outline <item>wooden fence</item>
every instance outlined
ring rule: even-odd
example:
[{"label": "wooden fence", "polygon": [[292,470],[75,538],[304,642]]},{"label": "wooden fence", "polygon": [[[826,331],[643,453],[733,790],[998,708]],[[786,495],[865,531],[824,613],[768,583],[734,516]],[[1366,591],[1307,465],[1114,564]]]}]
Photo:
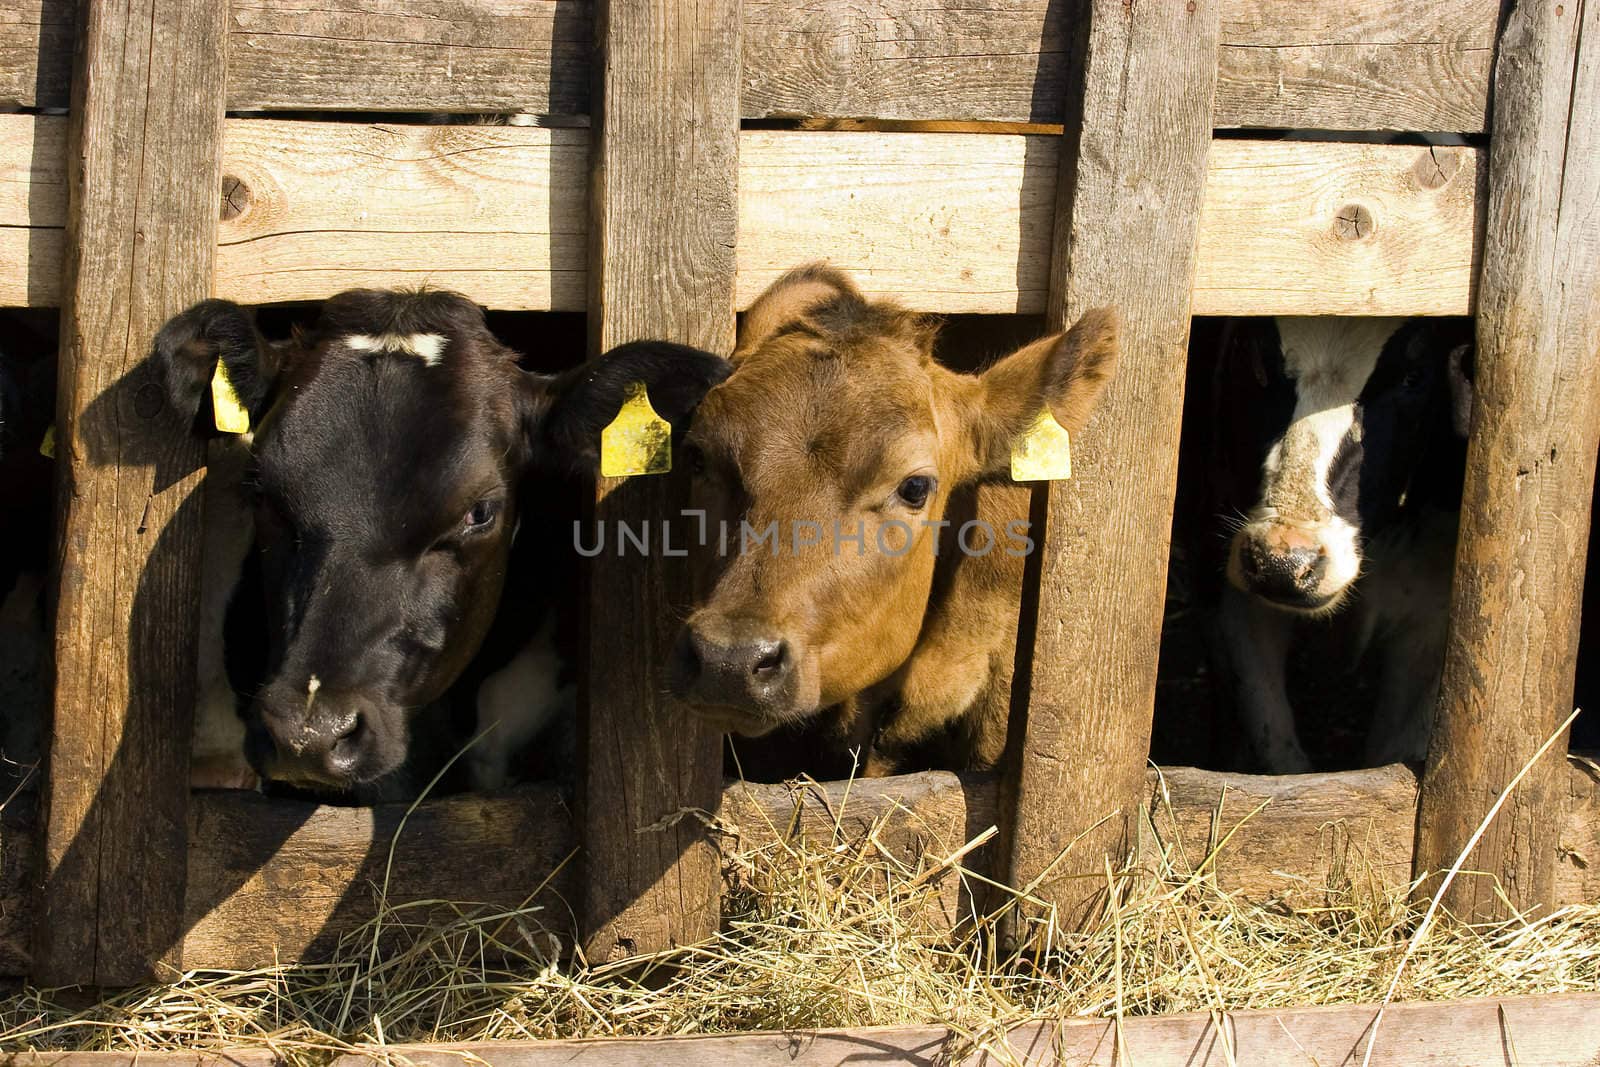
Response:
[{"label": "wooden fence", "polygon": [[[854,785],[851,818],[888,817],[885,844],[912,852],[999,824],[1002,840],[985,859],[1000,878],[1031,882],[1086,828],[1098,826],[1038,890],[1073,915],[1107,855],[1125,850],[1150,787],[1147,762],[1190,314],[1480,314],[1480,377],[1439,735],[1421,782],[1405,767],[1281,780],[1173,770],[1169,821],[1203,827],[1226,786],[1225,815],[1273,800],[1229,845],[1221,876],[1253,894],[1288,894],[1357,846],[1396,884],[1448,864],[1513,774],[1568,712],[1600,402],[1592,384],[1600,357],[1600,4],[1522,4],[1502,22],[1498,0],[1127,3],[1111,0],[345,0],[138,0],[123,6],[25,0],[0,20],[0,100],[70,115],[0,114],[0,304],[63,308],[56,717],[45,793],[0,812],[0,970],[55,983],[126,983],[179,966],[247,966],[317,954],[367,915],[401,815],[187,791],[203,455],[168,423],[139,363],[159,322],[208,294],[248,303],[318,299],[352,285],[432,284],[461,290],[492,309],[587,310],[592,350],[648,335],[728,350],[737,312],[786,267],[821,257],[851,271],[869,291],[929,312],[1042,312],[1055,324],[1098,302],[1119,305],[1126,321],[1124,365],[1084,441],[1074,482],[1050,488],[1025,616],[1014,764],[1002,776],[915,775]],[[718,808],[726,825],[816,825],[842,790],[723,785],[717,738],[686,729],[655,684],[675,577],[654,560],[593,561],[586,724],[575,810],[548,786],[424,803],[396,844],[387,899],[518,903],[575,852],[548,890],[568,902],[592,960],[657,949],[709,934],[718,921],[718,844],[695,818],[642,835],[681,808]],[[1521,907],[1600,896],[1600,793],[1593,772],[1555,757],[1539,763],[1475,859]],[[1488,132],[1488,150],[1215,138],[1227,126]],[[543,112],[572,119],[553,129],[226,117],[241,111]],[[1061,133],[816,132],[740,126],[782,115],[1062,125]],[[676,506],[673,479],[599,485],[594,508],[604,518],[637,518]],[[1464,880],[1453,902],[1467,914],[1494,908],[1481,880]]]}]

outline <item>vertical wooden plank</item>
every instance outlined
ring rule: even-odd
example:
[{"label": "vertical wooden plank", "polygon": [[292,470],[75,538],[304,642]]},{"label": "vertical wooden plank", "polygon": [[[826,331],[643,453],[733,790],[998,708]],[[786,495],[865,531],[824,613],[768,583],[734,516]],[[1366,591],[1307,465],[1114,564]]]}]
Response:
[{"label": "vertical wooden plank", "polygon": [[[1450,867],[1499,794],[1571,710],[1596,449],[1600,436],[1600,79],[1600,1],[1530,2],[1523,0],[1510,15],[1501,39],[1496,67],[1488,182],[1488,212],[1478,293],[1476,382],[1450,625],[1437,719],[1422,785],[1415,866],[1418,878]],[[1507,901],[1517,909],[1553,905],[1565,793],[1564,740],[1523,781],[1468,860],[1467,868],[1495,876],[1457,879],[1445,903],[1456,916],[1474,920],[1500,916]]]},{"label": "vertical wooden plank", "polygon": [[[1104,858],[1120,861],[1141,790],[1148,753],[1171,524],[1198,221],[1212,127],[1220,0],[1150,4],[1090,0],[1078,91],[1067,104],[1048,312],[1053,328],[1061,328],[1093,305],[1113,305],[1122,313],[1122,356],[1116,377],[1087,429],[1074,444],[1076,477],[1048,486],[1046,534],[1029,570],[1038,603],[1025,605],[1024,627],[1011,739],[1015,770],[1007,850],[1011,884],[1024,887],[1046,874],[1036,893],[1057,906],[1062,923],[1079,923],[1104,884]],[[1029,607],[1037,609],[1030,655],[1026,632]]]},{"label": "vertical wooden plank", "polygon": [[[629,339],[661,338],[726,353],[734,344],[733,290],[739,108],[739,0],[600,0],[595,9],[597,51],[592,122],[589,318],[592,356]],[[590,960],[609,960],[699,940],[717,928],[719,887],[717,857],[702,822],[682,809],[716,810],[721,782],[720,739],[667,700],[659,670],[668,660],[675,625],[670,605],[684,602],[685,572],[654,543],[655,555],[601,556],[590,566],[588,660],[579,815],[585,869],[581,923]],[[595,512],[615,540],[616,523],[651,524],[659,537],[661,520],[686,506],[685,487],[676,476],[602,481]]]},{"label": "vertical wooden plank", "polygon": [[227,6],[210,0],[142,0],[113,4],[82,3],[69,142],[69,201],[58,416],[59,600],[57,610],[55,722],[46,795],[42,902],[33,977],[41,983],[125,984],[150,976],[175,960],[183,906],[190,727],[194,694],[200,539],[197,486],[202,454],[143,361],[153,334],[167,317],[209,294],[216,237]]}]

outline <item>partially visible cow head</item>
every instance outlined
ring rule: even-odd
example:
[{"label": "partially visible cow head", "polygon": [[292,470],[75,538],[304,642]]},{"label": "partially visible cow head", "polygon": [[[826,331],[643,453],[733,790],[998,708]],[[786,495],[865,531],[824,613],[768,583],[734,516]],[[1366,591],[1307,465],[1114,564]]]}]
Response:
[{"label": "partially visible cow head", "polygon": [[[728,553],[707,554],[698,604],[681,633],[670,674],[674,692],[720,726],[751,736],[804,720],[888,677],[910,654],[919,636],[934,571],[937,528],[953,490],[1007,474],[1012,443],[1046,405],[1069,431],[1080,430],[1115,365],[1116,318],[1108,309],[1089,312],[1071,331],[1035,342],[975,376],[952,372],[932,359],[935,323],[890,303],[868,301],[844,273],[808,266],[780,278],[746,313],[730,374],[702,402],[684,446],[696,471],[693,494],[712,526],[726,520],[733,530]],[[754,541],[775,530],[776,546]],[[1004,546],[1007,531],[992,531]]]},{"label": "partially visible cow head", "polygon": [[593,469],[600,431],[615,416],[630,382],[643,381],[658,412],[680,424],[709,385],[725,373],[723,360],[679,346],[650,342],[627,345],[555,378],[526,372],[489,331],[479,307],[454,293],[365,291],[345,292],[325,302],[313,327],[278,342],[264,339],[245,310],[222,300],[205,301],[167,323],[155,339],[153,356],[179,409],[195,413],[198,432],[212,432],[210,384],[220,358],[251,417],[254,506],[268,629],[267,676],[250,709],[255,761],[267,777],[335,791],[367,785],[401,767],[408,758],[410,712],[440,697],[475,655],[495,615],[520,512],[541,502],[522,496],[523,477],[536,467]]},{"label": "partially visible cow head", "polygon": [[1225,339],[1218,412],[1238,412],[1250,432],[1222,426],[1219,431],[1242,439],[1242,450],[1223,461],[1260,470],[1260,493],[1231,539],[1226,575],[1234,586],[1280,608],[1312,615],[1336,610],[1364,565],[1362,543],[1385,533],[1404,512],[1422,503],[1460,497],[1460,454],[1470,410],[1471,325],[1455,320],[1374,318],[1282,317],[1236,322]]}]

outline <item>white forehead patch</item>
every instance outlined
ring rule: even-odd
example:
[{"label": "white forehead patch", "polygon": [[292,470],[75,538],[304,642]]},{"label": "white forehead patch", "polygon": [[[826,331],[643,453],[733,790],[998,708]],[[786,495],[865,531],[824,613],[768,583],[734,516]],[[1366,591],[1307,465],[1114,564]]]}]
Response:
[{"label": "white forehead patch", "polygon": [[344,344],[357,351],[407,355],[421,359],[425,365],[436,365],[441,362],[447,340],[444,335],[433,333],[400,334],[386,333],[378,335],[352,334],[344,337]]},{"label": "white forehead patch", "polygon": [[1322,317],[1280,317],[1276,319],[1287,375],[1296,382],[1297,414],[1354,403],[1367,382],[1385,345],[1403,322],[1401,318]]},{"label": "white forehead patch", "polygon": [[1385,346],[1404,320],[1395,318],[1281,317],[1276,321],[1287,374],[1295,383],[1296,401],[1290,425],[1266,456],[1261,504],[1262,514],[1319,531],[1333,563],[1331,570],[1352,580],[1359,566],[1354,529],[1337,517],[1328,481],[1332,465],[1345,438],[1356,429],[1354,407]]}]

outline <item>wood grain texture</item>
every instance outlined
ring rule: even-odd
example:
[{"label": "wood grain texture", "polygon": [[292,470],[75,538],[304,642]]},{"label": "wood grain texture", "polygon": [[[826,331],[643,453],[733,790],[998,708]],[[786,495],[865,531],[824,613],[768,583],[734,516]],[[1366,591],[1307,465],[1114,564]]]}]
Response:
[{"label": "wood grain texture", "polygon": [[[503,796],[464,795],[423,804],[406,820],[404,805],[359,809],[270,800],[248,793],[201,794],[193,802],[190,829],[190,873],[184,920],[184,959],[192,966],[245,969],[272,965],[274,961],[326,958],[340,939],[370,920],[383,900],[401,909],[395,917],[408,925],[449,919],[455,912],[479,909],[485,914],[530,906],[543,909],[535,918],[571,948],[574,925],[570,908],[575,871],[572,815],[566,801],[554,787],[531,786]],[[416,907],[418,901],[444,902],[435,907]]]},{"label": "wood grain texture", "polygon": [[251,0],[233,4],[229,40],[229,109],[413,110],[447,112],[516,112],[580,114],[588,111],[589,85],[590,5],[582,0]]},{"label": "wood grain texture", "polygon": [[11,0],[0,13],[0,107],[65,107],[68,103],[72,66],[75,14],[74,0]]},{"label": "wood grain texture", "polygon": [[1193,290],[1194,314],[1299,314],[1394,315],[1470,313],[1480,237],[1481,174],[1478,151],[1470,148],[1214,140],[1208,164]]},{"label": "wood grain texture", "polygon": [[1049,225],[1055,201],[1057,138],[948,134],[749,131],[741,140],[737,298],[744,308],[785,271],[810,260],[823,259],[848,272],[871,297],[894,297],[919,310],[1041,311],[1049,267]]},{"label": "wood grain texture", "polygon": [[[727,354],[734,344],[734,247],[737,235],[739,0],[598,0],[595,8],[596,62],[589,180],[590,198],[588,314],[591,358],[630,340],[656,337]],[[656,553],[595,558],[587,569],[587,668],[581,675],[579,822],[584,860],[580,922],[587,957],[597,963],[702,940],[717,929],[720,905],[716,849],[696,811],[713,811],[720,796],[721,739],[666,695],[663,676],[689,590],[684,563]],[[652,523],[687,506],[687,484],[678,476],[599,480],[593,516],[604,525]]]},{"label": "wood grain texture", "polygon": [[1224,4],[1216,105],[1217,126],[1343,130],[1387,129],[1478,133],[1486,128],[1489,78],[1500,0],[1347,0],[1343,2],[1285,3],[1276,0],[1227,0]]},{"label": "wood grain texture", "polygon": [[[428,283],[465,292],[487,306],[506,309],[583,310],[587,230],[582,174],[589,153],[587,132],[513,127],[450,127],[228,120],[224,146],[230,208],[218,231],[217,294],[246,303],[321,299],[344,288]],[[741,135],[736,301],[743,308],[794,263],[822,257],[852,272],[870,294],[938,313],[1039,313],[1044,309],[1059,138],[1045,136],[747,131]],[[1215,140],[1208,160],[1193,300],[1195,314],[1461,314],[1470,311],[1479,243],[1482,169],[1475,148]],[[64,119],[0,115],[0,180],[0,250],[14,248],[18,272],[0,271],[0,304],[56,304],[64,204]],[[1368,212],[1364,224],[1348,225],[1358,208]]]},{"label": "wood grain texture", "polygon": [[[190,966],[244,969],[313,958],[372,917],[402,806],[363,810],[264,801],[252,795],[198,794],[191,803],[184,956]],[[1210,868],[1221,887],[1247,900],[1297,906],[1325,905],[1328,886],[1356,891],[1397,891],[1409,883],[1417,794],[1417,776],[1403,766],[1366,771],[1276,778],[1176,768],[1146,773],[1145,798],[1151,841],[1171,851],[1177,871],[1193,871],[1206,855],[1215,811],[1220,832],[1231,835]],[[549,878],[551,897],[537,901],[551,930],[571,929],[575,865],[552,875],[577,847],[572,814],[562,797],[544,786],[527,786],[502,795],[452,798],[419,806],[400,837],[387,900],[392,904],[453,899],[503,907],[519,903]],[[727,783],[718,818],[723,857],[784,839],[857,844],[871,826],[882,853],[913,865],[921,852],[944,856],[998,822],[999,782],[993,775],[933,773],[802,786]],[[0,814],[0,976],[26,973],[35,902],[27,890],[37,851],[34,807],[20,798]],[[1568,770],[1569,811],[1558,846],[1558,898],[1563,904],[1600,900],[1600,772],[1575,759]],[[946,880],[937,900],[946,922],[962,904],[959,887]],[[993,871],[997,850],[987,845],[966,859],[980,871]]]},{"label": "wood grain texture", "polygon": [[[1035,530],[1039,532],[1039,504],[1047,504],[1038,551],[1029,556],[1009,747],[1015,793],[1007,812],[1007,884],[1032,886],[1067,928],[1086,921],[1101,890],[1106,861],[1118,866],[1127,855],[1147,762],[1165,593],[1196,242],[1211,134],[1219,11],[1215,3],[1126,7],[1116,0],[1091,3],[1082,85],[1066,106],[1076,114],[1063,135],[1047,323],[1062,330],[1093,306],[1112,305],[1120,316],[1120,365],[1091,421],[1075,442],[1075,478],[1035,487]],[[1163,123],[1140,121],[1159,110]]]},{"label": "wood grain texture", "polygon": [[[231,109],[317,109],[585,113],[589,108],[589,5],[579,0],[330,0],[284,4],[255,1],[236,7],[229,31]],[[899,119],[1060,122],[1069,71],[1066,50],[1072,7],[1055,0],[995,0],[951,6],[938,0],[750,0],[744,6],[743,116],[795,115]],[[1216,121],[1220,127],[1481,131],[1485,122],[1497,0],[1426,0],[1397,6],[1382,0],[1293,4],[1267,0],[1225,0],[1223,14]],[[68,0],[25,0],[16,15],[0,15],[0,101],[64,106],[72,47]]]},{"label": "wood grain texture", "polygon": [[392,125],[236,120],[226,126],[224,187],[228,202],[217,263],[217,294],[246,303],[322,298],[349,287],[429,284],[460,290],[489,306],[582,311],[585,301],[587,132],[512,127]]},{"label": "wood grain texture", "polygon": [[1600,752],[1569,756],[1566,774],[1567,793],[1564,808],[1552,810],[1564,811],[1564,823],[1556,842],[1555,898],[1559,905],[1574,901],[1600,902],[1600,802]]},{"label": "wood grain texture", "polygon": [[49,306],[59,302],[67,195],[66,174],[66,119],[25,115],[0,115],[0,306]]},{"label": "wood grain texture", "polygon": [[[1502,791],[1571,710],[1600,409],[1600,194],[1600,2],[1518,3],[1500,42],[1488,182],[1489,196],[1477,325],[1475,397],[1439,712],[1424,779],[1416,863],[1418,877],[1449,868]],[[1556,859],[1565,791],[1559,749],[1533,768],[1484,835],[1466,866],[1492,876],[1458,878],[1445,902],[1456,915],[1477,918],[1554,903]]]},{"label": "wood grain texture", "polygon": [[[384,1057],[402,1056],[417,1067],[451,1067],[464,1059],[491,1067],[554,1067],[580,1063],[610,1067],[697,1067],[708,1062],[733,1067],[828,1067],[865,1062],[891,1062],[918,1066],[1011,1064],[1104,1067],[1132,1063],[1147,1067],[1270,1067],[1361,1063],[1377,1006],[1341,1005],[1111,1019],[1070,1017],[1024,1023],[977,1044],[939,1026],[876,1027],[859,1029],[531,1042],[482,1042],[448,1046],[388,1046],[370,1056],[347,1055],[335,1061],[336,1067],[357,1067]],[[1547,1067],[1590,1067],[1600,1055],[1600,1031],[1592,1025],[1600,994],[1564,994],[1389,1005],[1379,1028],[1371,1064],[1389,1067],[1496,1067],[1509,1063],[1537,1063]]]},{"label": "wood grain texture", "polygon": [[76,1052],[70,1053],[48,1052],[22,1052],[6,1054],[0,1061],[7,1067],[276,1067],[284,1062],[284,1058],[268,1049],[243,1049],[224,1052]]},{"label": "wood grain texture", "polygon": [[[748,0],[746,9],[745,116],[789,115],[1060,123],[1072,72],[1067,46],[1077,8],[1056,0],[1011,0],[955,5],[933,0]],[[1215,124],[1220,127],[1477,131],[1484,129],[1490,60],[1498,8],[1496,0],[1436,0],[1398,5],[1379,0],[1338,3],[1283,3],[1278,0],[1225,0],[1222,9]]]},{"label": "wood grain texture", "polygon": [[200,446],[164,400],[164,392],[145,359],[151,337],[167,318],[209,294],[214,257],[223,114],[225,7],[207,0],[146,0],[119,7],[84,4],[69,133],[68,206],[57,445],[59,601],[57,606],[55,720],[46,782],[42,901],[32,977],[45,984],[128,984],[175,965],[186,865],[188,778],[200,577]]}]

